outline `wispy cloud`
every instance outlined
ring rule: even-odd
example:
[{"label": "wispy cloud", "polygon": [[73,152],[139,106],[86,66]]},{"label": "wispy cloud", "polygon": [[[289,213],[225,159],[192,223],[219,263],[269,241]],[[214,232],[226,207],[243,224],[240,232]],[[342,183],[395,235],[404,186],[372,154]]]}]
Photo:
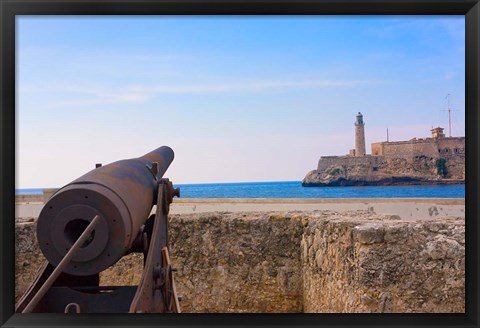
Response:
[{"label": "wispy cloud", "polygon": [[139,85],[131,86],[127,89],[131,92],[137,92],[149,94],[163,94],[167,93],[182,94],[217,93],[240,92],[257,92],[273,90],[300,89],[338,87],[351,87],[367,85],[380,84],[385,83],[385,81],[355,80],[318,80],[314,81],[262,81],[242,83],[193,85],[157,85],[153,86],[145,85]]},{"label": "wispy cloud", "polygon": [[245,93],[266,92],[271,91],[275,92],[286,91],[293,89],[343,88],[376,85],[390,83],[389,81],[361,80],[306,80],[302,81],[256,81],[240,83],[209,84],[145,85],[138,85],[111,87],[100,86],[90,86],[75,84],[60,84],[45,86],[36,86],[20,85],[18,89],[21,93],[35,92],[69,94],[71,100],[63,101],[57,101],[48,106],[60,107],[64,106],[106,104],[123,103],[146,103],[154,97],[163,94],[207,94],[230,93]]},{"label": "wispy cloud", "polygon": [[98,105],[105,104],[128,103],[143,103],[147,102],[150,98],[148,95],[140,94],[129,93],[125,94],[114,94],[102,95],[97,97],[82,99],[74,99],[66,101],[60,101],[53,104],[54,107],[74,106],[85,105]]},{"label": "wispy cloud", "polygon": [[[145,103],[151,99],[151,95],[145,93],[128,91],[125,87],[114,88],[96,87],[73,84],[38,86],[24,85],[20,84],[17,88],[18,93],[26,98],[26,93],[42,93],[43,95],[50,94],[65,94],[70,100],[56,100],[47,105],[51,108],[55,107],[108,104],[123,103]],[[52,96],[51,99],[56,99],[67,98],[65,97],[58,97]]]}]

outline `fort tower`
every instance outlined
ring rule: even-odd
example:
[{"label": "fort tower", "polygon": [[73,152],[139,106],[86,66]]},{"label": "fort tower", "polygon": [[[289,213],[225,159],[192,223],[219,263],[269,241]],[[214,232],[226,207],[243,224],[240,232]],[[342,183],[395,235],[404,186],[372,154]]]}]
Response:
[{"label": "fort tower", "polygon": [[364,156],[366,155],[365,138],[365,132],[364,128],[363,115],[359,112],[357,113],[355,124],[355,156]]},{"label": "fort tower", "polygon": [[436,127],[438,128],[431,128],[432,138],[445,138],[444,129],[440,127]]}]

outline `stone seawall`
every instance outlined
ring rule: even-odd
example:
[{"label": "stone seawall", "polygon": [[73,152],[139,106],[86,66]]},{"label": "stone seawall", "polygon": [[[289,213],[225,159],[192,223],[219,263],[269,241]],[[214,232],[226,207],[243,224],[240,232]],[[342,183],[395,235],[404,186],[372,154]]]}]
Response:
[{"label": "stone seawall", "polygon": [[[171,258],[178,271],[175,275],[178,290],[183,299],[181,305],[184,312],[266,312],[270,313],[295,312],[464,312],[465,239],[463,218],[426,218],[422,220],[402,220],[396,215],[375,214],[369,211],[312,211],[308,212],[268,212],[230,213],[225,212],[171,215],[170,230]],[[32,281],[38,268],[44,259],[38,249],[35,234],[35,219],[22,218],[16,222],[16,296],[17,300]],[[101,273],[101,285],[133,285],[138,283],[142,270],[142,255],[132,254],[120,260],[116,265]]]}]

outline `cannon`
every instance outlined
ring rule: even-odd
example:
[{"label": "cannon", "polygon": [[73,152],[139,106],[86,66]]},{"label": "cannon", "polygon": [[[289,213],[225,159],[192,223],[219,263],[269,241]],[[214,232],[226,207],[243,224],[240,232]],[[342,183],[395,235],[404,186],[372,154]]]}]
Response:
[{"label": "cannon", "polygon": [[[174,151],[165,145],[141,157],[117,161],[103,166],[99,164],[92,170],[56,191],[45,204],[40,213],[37,223],[37,238],[40,249],[46,258],[35,279],[16,305],[16,312],[25,313],[36,312],[85,313],[151,313],[181,312],[168,251],[168,213],[173,197],[180,196],[180,189],[174,188],[171,182],[163,177],[174,157]],[[143,253],[144,263],[143,272],[138,286],[99,286],[99,274],[133,251]]]}]

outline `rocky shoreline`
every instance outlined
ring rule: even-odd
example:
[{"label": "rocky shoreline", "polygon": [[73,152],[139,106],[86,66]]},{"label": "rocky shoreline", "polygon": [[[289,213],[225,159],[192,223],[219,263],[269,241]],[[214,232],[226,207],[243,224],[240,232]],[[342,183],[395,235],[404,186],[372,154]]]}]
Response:
[{"label": "rocky shoreline", "polygon": [[302,187],[322,187],[345,186],[394,186],[417,185],[460,185],[465,184],[465,179],[433,179],[417,177],[403,176],[377,177],[374,178],[370,177],[357,177],[345,178],[341,177],[323,182],[321,180],[313,181],[307,179],[308,175],[302,182]]},{"label": "rocky shoreline", "polygon": [[463,158],[436,159],[431,157],[423,156],[417,156],[410,159],[402,158],[386,158],[382,156],[372,156],[369,155],[361,157],[342,156],[336,157],[324,157],[320,158],[317,169],[308,172],[302,182],[302,186],[309,187],[352,186],[389,186],[412,185],[454,185],[465,184],[465,163]]}]

